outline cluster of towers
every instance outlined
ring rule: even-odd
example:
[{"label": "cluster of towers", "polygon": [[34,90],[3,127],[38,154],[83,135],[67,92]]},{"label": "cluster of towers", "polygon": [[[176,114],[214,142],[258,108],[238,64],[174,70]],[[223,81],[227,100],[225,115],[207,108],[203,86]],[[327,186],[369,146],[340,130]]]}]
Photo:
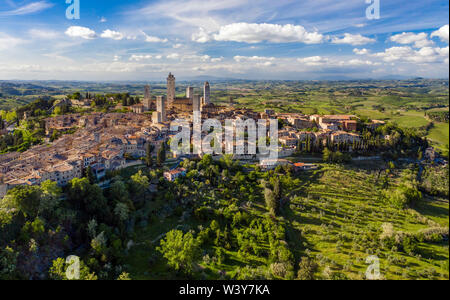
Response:
[{"label": "cluster of towers", "polygon": [[[167,79],[167,96],[166,100],[163,96],[158,96],[156,99],[156,112],[153,113],[153,119],[154,123],[159,123],[167,121],[166,111],[170,109],[177,111],[181,111],[185,112],[190,111],[202,111],[203,107],[211,105],[210,95],[210,84],[206,81],[203,87],[203,97],[197,94],[194,94],[194,87],[187,87],[186,92],[186,98],[176,98],[176,78],[171,72]],[[145,108],[151,108],[151,100],[150,87],[146,86],[145,92],[144,103],[143,102]]]},{"label": "cluster of towers", "polygon": [[209,82],[205,82],[203,89],[203,98],[198,95],[194,94],[194,88],[189,86],[186,90],[186,98],[176,98],[176,79],[174,75],[170,73],[167,79],[167,98],[168,106],[171,107],[176,106],[177,102],[179,103],[183,103],[183,101],[189,100],[192,105],[196,107],[196,101],[200,100],[200,106],[209,105],[210,103],[210,86]]}]

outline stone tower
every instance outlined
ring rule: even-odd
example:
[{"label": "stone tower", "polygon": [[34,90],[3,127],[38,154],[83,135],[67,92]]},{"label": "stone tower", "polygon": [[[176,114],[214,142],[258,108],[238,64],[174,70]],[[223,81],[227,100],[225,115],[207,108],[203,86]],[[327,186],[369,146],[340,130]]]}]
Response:
[{"label": "stone tower", "polygon": [[154,124],[160,124],[161,122],[161,116],[159,112],[155,111],[156,112],[153,112],[152,116],[152,120]]},{"label": "stone tower", "polygon": [[199,112],[201,111],[201,104],[200,95],[193,95],[193,111],[196,112],[196,111]]},{"label": "stone tower", "polygon": [[167,79],[167,101],[170,107],[170,105],[172,105],[175,99],[175,82],[176,80],[173,74],[171,73],[169,73],[169,75]]},{"label": "stone tower", "polygon": [[150,85],[146,85],[145,87],[144,98],[146,99],[151,98],[150,87]]},{"label": "stone tower", "polygon": [[143,104],[145,110],[148,111],[151,109],[151,105],[152,99],[150,90],[150,86],[148,85],[145,86],[145,91],[144,95]]},{"label": "stone tower", "polygon": [[204,104],[206,105],[210,104],[210,86],[209,82],[205,82],[204,87]]},{"label": "stone tower", "polygon": [[190,98],[188,99],[193,100],[194,92],[194,88],[192,87],[188,87],[186,90],[186,98]]},{"label": "stone tower", "polygon": [[157,106],[157,111],[159,115],[160,113],[160,121],[162,122],[166,122],[166,112],[165,101],[164,96],[157,96],[156,102]]}]

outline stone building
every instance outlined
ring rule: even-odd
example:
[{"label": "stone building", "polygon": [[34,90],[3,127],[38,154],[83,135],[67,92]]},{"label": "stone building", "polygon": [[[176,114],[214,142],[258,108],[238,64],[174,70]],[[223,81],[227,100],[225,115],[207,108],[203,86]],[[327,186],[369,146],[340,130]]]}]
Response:
[{"label": "stone building", "polygon": [[157,105],[157,111],[160,115],[160,122],[166,122],[167,118],[166,117],[166,105],[165,101],[164,96],[157,96],[157,101],[156,99]]},{"label": "stone building", "polygon": [[138,103],[140,104],[136,104],[131,107],[132,111],[135,113],[139,113],[139,114],[144,112],[145,111],[144,106],[144,104]]},{"label": "stone building", "polygon": [[156,124],[160,124],[161,122],[161,115],[158,111],[154,111],[156,112],[153,112],[152,119],[153,123]]}]

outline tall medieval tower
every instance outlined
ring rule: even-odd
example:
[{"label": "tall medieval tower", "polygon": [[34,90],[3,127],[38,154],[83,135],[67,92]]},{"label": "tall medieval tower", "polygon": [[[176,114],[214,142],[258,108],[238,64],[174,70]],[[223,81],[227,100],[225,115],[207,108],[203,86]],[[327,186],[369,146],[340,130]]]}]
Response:
[{"label": "tall medieval tower", "polygon": [[209,82],[205,82],[204,87],[204,98],[203,96],[204,105],[206,105],[210,104],[210,86]]},{"label": "tall medieval tower", "polygon": [[174,75],[171,74],[173,73],[170,73],[167,79],[167,103],[170,107],[172,105],[175,99],[175,79]]},{"label": "tall medieval tower", "polygon": [[147,112],[148,111],[151,109],[152,100],[150,88],[150,85],[146,85],[145,87],[144,98],[143,102],[144,108]]},{"label": "tall medieval tower", "polygon": [[156,101],[157,108],[157,112],[159,115],[159,121],[161,122],[165,122],[167,121],[166,114],[166,105],[165,101],[164,96],[157,96]]}]

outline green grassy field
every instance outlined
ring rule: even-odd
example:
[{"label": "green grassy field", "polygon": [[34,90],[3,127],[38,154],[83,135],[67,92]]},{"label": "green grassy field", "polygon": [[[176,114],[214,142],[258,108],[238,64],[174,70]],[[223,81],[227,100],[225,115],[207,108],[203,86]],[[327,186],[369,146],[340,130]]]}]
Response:
[{"label": "green grassy field", "polygon": [[449,144],[449,124],[447,123],[441,123],[435,122],[434,126],[430,131],[428,136],[427,137],[437,144],[436,145],[436,146],[441,149],[445,149]]}]

